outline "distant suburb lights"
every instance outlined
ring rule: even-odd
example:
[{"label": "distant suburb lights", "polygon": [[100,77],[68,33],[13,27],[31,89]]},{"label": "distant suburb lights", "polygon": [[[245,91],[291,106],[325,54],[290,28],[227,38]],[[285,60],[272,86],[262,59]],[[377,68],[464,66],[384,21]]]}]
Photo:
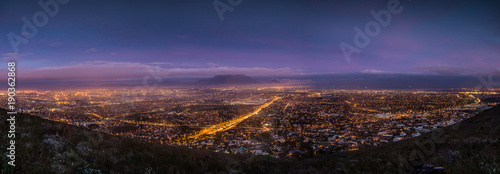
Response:
[{"label": "distant suburb lights", "polygon": [[[351,57],[353,53],[359,54],[361,51],[361,49],[367,47],[371,41],[370,37],[375,37],[379,35],[381,31],[381,27],[387,27],[391,21],[392,15],[401,13],[403,10],[403,6],[400,6],[400,0],[390,0],[387,4],[387,10],[380,10],[378,13],[371,9],[370,13],[375,20],[370,21],[366,23],[364,29],[364,33],[358,26],[354,27],[355,35],[353,38],[354,45],[344,42],[342,42],[339,46],[342,51],[344,56],[348,63],[352,62],[351,61]],[[407,1],[413,1],[409,0]]]},{"label": "distant suburb lights", "polygon": [[44,27],[48,24],[49,20],[49,16],[51,17],[55,17],[59,11],[59,6],[64,5],[70,2],[70,0],[49,0],[45,1],[43,0],[39,0],[38,3],[42,10],[34,13],[32,17],[32,21],[28,20],[26,17],[22,17],[23,24],[21,28],[20,34],[16,34],[12,32],[8,32],[7,36],[15,52],[18,53],[20,48],[18,48],[21,43],[27,44],[31,38],[35,37],[38,33],[38,28]]}]

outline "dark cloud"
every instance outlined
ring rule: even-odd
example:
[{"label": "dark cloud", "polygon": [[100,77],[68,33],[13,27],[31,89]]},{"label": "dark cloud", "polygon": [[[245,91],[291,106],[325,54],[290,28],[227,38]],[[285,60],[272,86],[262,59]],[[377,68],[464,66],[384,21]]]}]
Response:
[{"label": "dark cloud", "polygon": [[470,68],[462,67],[454,67],[443,65],[430,65],[428,66],[422,66],[416,67],[416,69],[425,70],[432,73],[440,75],[462,75],[470,73]]}]

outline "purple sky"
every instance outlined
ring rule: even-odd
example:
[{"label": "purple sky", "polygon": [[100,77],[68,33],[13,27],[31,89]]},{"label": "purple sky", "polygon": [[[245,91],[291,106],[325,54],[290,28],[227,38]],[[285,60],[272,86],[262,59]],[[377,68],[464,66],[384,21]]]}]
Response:
[{"label": "purple sky", "polygon": [[[211,0],[133,1],[72,0],[68,3],[60,6],[57,14],[49,19],[47,25],[38,28],[38,33],[25,44],[20,44],[16,53],[7,35],[11,32],[22,37],[23,16],[33,22],[33,15],[42,9],[35,0],[0,1],[0,56],[4,61],[17,60],[19,77],[26,79],[108,79],[142,77],[152,69],[162,76],[211,76],[217,74],[280,75],[338,73],[392,73],[446,75],[471,75],[483,73],[493,73],[500,65],[500,3],[492,1],[487,2],[444,0],[439,2],[427,0],[400,0],[401,13],[391,15],[391,21],[386,27],[382,27],[378,36],[370,37],[371,42],[357,54],[353,54],[349,64],[338,44],[344,42],[354,45],[355,27],[363,29],[368,22],[375,21],[369,11],[387,10],[389,0],[377,1],[352,1],[290,0],[268,1],[244,0],[232,10],[224,13],[224,21],[220,20]],[[227,5],[228,0],[219,0]]]}]

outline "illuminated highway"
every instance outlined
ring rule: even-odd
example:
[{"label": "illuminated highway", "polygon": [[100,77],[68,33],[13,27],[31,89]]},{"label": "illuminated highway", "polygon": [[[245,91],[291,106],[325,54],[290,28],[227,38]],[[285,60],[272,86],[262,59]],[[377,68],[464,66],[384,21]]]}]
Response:
[{"label": "illuminated highway", "polygon": [[273,103],[280,98],[274,98],[273,100],[264,104],[258,108],[253,112],[246,115],[241,116],[235,119],[231,120],[230,121],[217,124],[203,130],[196,134],[189,137],[190,138],[196,138],[203,135],[208,134],[213,134],[220,131],[224,131],[232,128],[238,124],[239,123],[254,115],[258,114],[263,108],[265,108]]},{"label": "illuminated highway", "polygon": [[98,115],[94,113],[83,113],[86,114],[92,115],[99,118],[100,119],[105,119],[103,117]]},{"label": "illuminated highway", "polygon": [[354,108],[370,112],[379,112],[381,111],[365,108],[361,107],[357,107],[357,104],[356,103],[352,103],[352,102],[346,100],[345,102],[352,106]]}]

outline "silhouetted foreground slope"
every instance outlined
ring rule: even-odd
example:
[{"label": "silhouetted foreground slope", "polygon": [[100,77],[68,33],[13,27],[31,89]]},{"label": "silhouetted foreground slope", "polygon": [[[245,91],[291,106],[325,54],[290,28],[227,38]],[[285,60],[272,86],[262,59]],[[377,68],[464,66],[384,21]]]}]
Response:
[{"label": "silhouetted foreground slope", "polygon": [[456,125],[433,131],[416,138],[351,152],[340,152],[335,154],[303,159],[275,159],[264,156],[236,155],[219,153],[148,143],[129,138],[109,135],[79,127],[46,120],[38,117],[21,114],[17,115],[16,130],[16,168],[7,165],[8,160],[5,155],[7,143],[7,131],[9,125],[6,121],[6,110],[0,110],[0,127],[2,135],[0,146],[2,154],[0,158],[0,173],[359,173],[382,173],[411,172],[417,169],[420,164],[428,164],[444,167],[450,173],[500,173],[500,150],[499,146],[500,118],[500,105],[464,121]]}]

